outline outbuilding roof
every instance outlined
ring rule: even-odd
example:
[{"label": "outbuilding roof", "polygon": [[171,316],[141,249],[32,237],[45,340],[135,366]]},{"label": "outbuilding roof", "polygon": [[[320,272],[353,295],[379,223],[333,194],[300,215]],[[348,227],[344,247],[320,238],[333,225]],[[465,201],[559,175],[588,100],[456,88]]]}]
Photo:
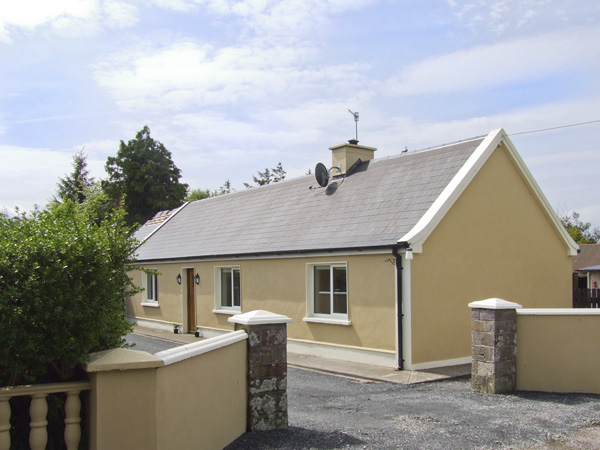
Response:
[{"label": "outbuilding roof", "polygon": [[580,244],[580,251],[573,259],[573,270],[589,270],[589,267],[593,266],[600,265],[600,244]]},{"label": "outbuilding roof", "polygon": [[[396,156],[364,162],[350,176],[332,178],[324,189],[319,186],[312,175],[243,191],[188,203],[157,230],[138,248],[138,261],[158,261],[251,256],[255,255],[390,248],[406,241],[419,251],[421,244],[492,152],[506,136],[503,130],[496,130],[485,137],[475,138],[414,153],[404,153]],[[527,170],[523,168],[553,220],[562,229],[560,223]],[[573,242],[570,251],[574,253],[576,248]],[[509,150],[516,152],[508,140]],[[572,242],[565,231],[566,241]]]}]

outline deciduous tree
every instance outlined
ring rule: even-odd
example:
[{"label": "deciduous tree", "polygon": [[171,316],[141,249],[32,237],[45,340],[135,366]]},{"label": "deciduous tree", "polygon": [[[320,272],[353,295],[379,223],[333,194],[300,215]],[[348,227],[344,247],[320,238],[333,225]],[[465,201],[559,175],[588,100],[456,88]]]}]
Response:
[{"label": "deciduous tree", "polygon": [[600,242],[600,229],[597,227],[593,228],[590,222],[583,223],[580,219],[580,214],[576,212],[572,212],[570,215],[566,214],[560,218],[563,225],[575,242],[579,244],[594,244]]}]

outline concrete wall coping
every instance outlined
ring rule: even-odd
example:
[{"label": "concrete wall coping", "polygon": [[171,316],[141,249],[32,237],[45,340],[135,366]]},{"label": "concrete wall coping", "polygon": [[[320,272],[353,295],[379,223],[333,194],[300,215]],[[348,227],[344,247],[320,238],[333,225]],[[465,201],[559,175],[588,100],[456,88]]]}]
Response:
[{"label": "concrete wall coping", "polygon": [[492,298],[484,300],[468,303],[469,308],[484,309],[491,309],[495,310],[504,309],[521,309],[522,305],[497,298]]},{"label": "concrete wall coping", "polygon": [[163,361],[151,354],[143,351],[134,350],[123,348],[112,349],[90,354],[90,360],[87,364],[83,365],[84,370],[89,373],[110,371],[119,370],[128,370],[154,368],[159,367],[164,365]]},{"label": "concrete wall coping", "polygon": [[523,309],[517,310],[517,315],[538,316],[600,316],[600,309],[588,308],[562,308],[548,309],[541,308],[537,309]]},{"label": "concrete wall coping", "polygon": [[235,316],[228,318],[228,322],[244,325],[280,324],[292,322],[292,319],[286,316],[262,310],[256,310],[247,313],[235,315]]},{"label": "concrete wall coping", "polygon": [[194,343],[184,345],[156,353],[154,356],[160,360],[164,365],[168,365],[174,363],[200,355],[247,339],[248,335],[244,330],[240,330],[229,333],[204,340]]}]

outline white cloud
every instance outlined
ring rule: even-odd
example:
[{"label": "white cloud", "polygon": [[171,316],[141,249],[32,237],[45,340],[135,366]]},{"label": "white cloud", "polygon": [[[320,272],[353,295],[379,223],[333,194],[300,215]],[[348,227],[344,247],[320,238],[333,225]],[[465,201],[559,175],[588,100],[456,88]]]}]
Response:
[{"label": "white cloud", "polygon": [[580,28],[544,34],[537,36],[484,45],[439,56],[420,61],[404,69],[388,81],[388,92],[397,95],[416,95],[481,90],[515,82],[534,80],[577,67],[597,65],[600,54],[600,28]]},{"label": "white cloud", "polygon": [[95,66],[95,78],[99,85],[109,91],[119,106],[127,111],[141,108],[171,110],[203,107],[213,105],[261,103],[263,107],[273,103],[288,102],[294,98],[308,95],[312,98],[318,98],[326,88],[329,95],[366,84],[362,72],[369,66],[356,64],[316,67],[310,64],[311,49],[301,47],[228,47],[217,50],[210,46],[182,40],[158,51],[128,54]]},{"label": "white cloud", "polygon": [[485,35],[491,33],[495,35],[512,35],[526,30],[531,31],[539,31],[551,29],[569,24],[574,25],[594,23],[593,17],[595,17],[598,11],[597,3],[577,0],[474,0],[467,2],[448,1],[448,4],[456,17],[468,28],[480,35]]},{"label": "white cloud", "polygon": [[58,34],[70,36],[91,35],[106,27],[111,28],[116,27],[120,28],[132,25],[137,21],[137,6],[118,0],[20,0],[0,2],[0,42],[12,43],[14,32],[20,32],[31,33],[42,27],[47,27],[52,31]]}]

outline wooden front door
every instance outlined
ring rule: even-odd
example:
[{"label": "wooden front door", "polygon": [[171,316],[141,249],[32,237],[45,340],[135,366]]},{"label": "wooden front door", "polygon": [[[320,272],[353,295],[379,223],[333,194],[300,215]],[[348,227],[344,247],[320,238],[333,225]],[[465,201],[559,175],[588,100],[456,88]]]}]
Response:
[{"label": "wooden front door", "polygon": [[187,324],[188,332],[194,332],[196,325],[195,297],[194,292],[194,269],[186,269],[186,289],[187,293],[186,297],[187,299],[187,314],[188,322]]}]

